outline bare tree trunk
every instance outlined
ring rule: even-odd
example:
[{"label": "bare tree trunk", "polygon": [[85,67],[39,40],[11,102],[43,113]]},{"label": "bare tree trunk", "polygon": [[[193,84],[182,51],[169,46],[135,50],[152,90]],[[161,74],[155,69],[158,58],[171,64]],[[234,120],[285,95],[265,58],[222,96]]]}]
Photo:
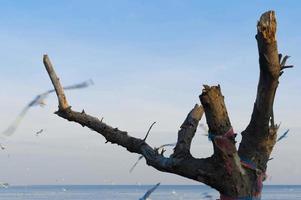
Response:
[{"label": "bare tree trunk", "polygon": [[[286,56],[280,64],[281,54],[278,54],[276,38],[276,21],[274,11],[268,11],[262,15],[257,25],[257,33],[256,37],[258,46],[260,70],[260,75],[256,99],[250,123],[242,133],[242,141],[237,151],[235,144],[235,134],[230,121],[224,101],[220,86],[209,86],[205,85],[200,98],[202,106],[196,105],[189,113],[182,125],[178,133],[178,141],[173,153],[170,157],[166,157],[150,146],[144,140],[130,136],[127,132],[119,130],[104,123],[95,117],[88,115],[84,111],[80,112],[73,111],[68,103],[63,89],[52,65],[47,55],[44,55],[43,61],[56,92],[59,104],[59,110],[55,113],[61,117],[88,127],[104,136],[108,142],[120,145],[125,148],[130,152],[141,154],[145,157],[147,164],[161,171],[175,174],[204,183],[214,188],[220,192],[220,199],[225,200],[252,199],[260,199],[262,187],[269,157],[276,142],[277,131],[279,127],[274,123],[273,108],[273,104],[278,83],[278,80],[284,69],[293,66],[285,66]],[[191,142],[194,136],[204,111],[209,129],[208,133],[213,145],[214,153],[211,157],[205,158],[194,158],[190,153]]]}]

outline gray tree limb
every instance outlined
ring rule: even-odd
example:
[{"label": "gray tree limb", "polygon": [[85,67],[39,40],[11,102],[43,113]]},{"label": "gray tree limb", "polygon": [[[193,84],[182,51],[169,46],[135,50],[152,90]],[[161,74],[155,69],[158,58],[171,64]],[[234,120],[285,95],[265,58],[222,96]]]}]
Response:
[{"label": "gray tree limb", "polygon": [[[70,121],[75,122],[81,125],[97,132],[103,136],[110,143],[119,145],[127,149],[129,152],[141,154],[145,157],[147,164],[155,168],[160,171],[167,172],[180,175],[187,178],[203,182],[214,187],[214,170],[212,160],[211,158],[199,159],[191,157],[186,158],[182,157],[165,157],[145,142],[144,140],[130,136],[126,131],[122,131],[117,128],[114,128],[106,124],[97,118],[87,114],[83,111],[81,112],[73,111],[68,103],[59,79],[57,76],[48,56],[44,54],[44,64],[50,78],[55,89],[57,96],[59,105],[56,114],[61,117]],[[187,121],[200,120],[202,111],[200,107],[195,107],[192,112],[187,117]],[[191,129],[187,129],[188,135],[191,134]],[[194,129],[196,129],[197,124],[193,123]]]}]

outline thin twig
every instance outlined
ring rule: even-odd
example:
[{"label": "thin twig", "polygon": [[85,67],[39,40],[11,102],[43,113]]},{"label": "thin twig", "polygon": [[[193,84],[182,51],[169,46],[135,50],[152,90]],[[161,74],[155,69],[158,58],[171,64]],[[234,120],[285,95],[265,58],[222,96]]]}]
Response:
[{"label": "thin twig", "polygon": [[286,62],[286,61],[291,57],[287,55],[285,56],[284,57],[280,63],[281,68],[282,67],[285,66]]},{"label": "thin twig", "polygon": [[293,68],[295,66],[293,65],[290,65],[286,66],[282,66],[281,69],[282,70],[289,68]]},{"label": "thin twig", "polygon": [[153,122],[149,128],[146,135],[143,140],[144,142],[146,140],[149,134],[149,133],[153,126],[156,122]]}]

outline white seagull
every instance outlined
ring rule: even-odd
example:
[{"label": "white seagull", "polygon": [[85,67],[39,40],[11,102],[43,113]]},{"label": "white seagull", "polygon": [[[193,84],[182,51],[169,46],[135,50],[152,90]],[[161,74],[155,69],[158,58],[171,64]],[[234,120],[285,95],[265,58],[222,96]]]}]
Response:
[{"label": "white seagull", "polygon": [[158,183],[146,192],[143,197],[139,198],[139,200],[147,200],[148,198],[151,194],[151,193],[155,191],[160,184],[160,182]]},{"label": "white seagull", "polygon": [[[27,112],[30,108],[38,105],[43,106],[45,105],[45,100],[48,96],[50,94],[56,91],[54,89],[50,89],[52,90],[49,90],[36,96],[21,112],[9,127],[4,131],[1,133],[7,136],[11,136],[16,130],[22,119],[23,119]],[[65,90],[80,89],[88,87],[88,86],[93,84],[93,82],[90,78],[90,80],[80,83],[64,87]]]}]

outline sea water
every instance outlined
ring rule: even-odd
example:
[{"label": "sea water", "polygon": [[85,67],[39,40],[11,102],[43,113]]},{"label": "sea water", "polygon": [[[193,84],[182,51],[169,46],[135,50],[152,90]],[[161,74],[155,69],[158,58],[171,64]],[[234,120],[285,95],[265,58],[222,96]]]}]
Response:
[{"label": "sea water", "polygon": [[[144,195],[147,190],[153,186],[149,185],[95,185],[53,185],[51,186],[11,186],[7,188],[0,188],[0,200],[137,200]],[[206,186],[200,185],[160,185],[154,193],[150,197],[151,200],[200,200],[205,199],[209,200],[208,196],[212,196],[212,199],[218,199],[218,193],[214,190]],[[301,186],[287,185],[279,185],[275,186],[264,186],[262,197],[263,200],[294,200],[301,199]]]}]

